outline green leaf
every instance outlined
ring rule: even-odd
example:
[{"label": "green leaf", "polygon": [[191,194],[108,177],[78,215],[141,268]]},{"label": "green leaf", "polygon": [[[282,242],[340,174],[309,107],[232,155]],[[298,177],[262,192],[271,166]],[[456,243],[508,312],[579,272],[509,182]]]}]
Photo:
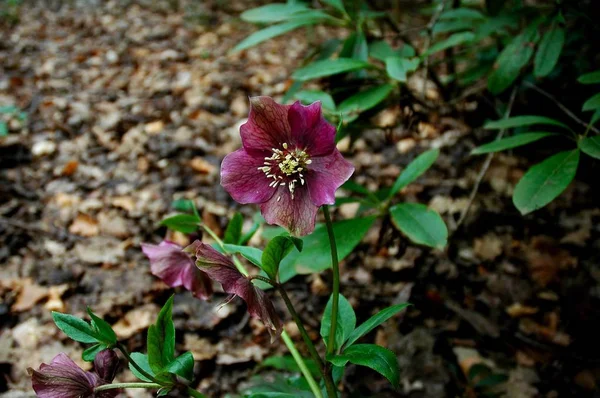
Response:
[{"label": "green leaf", "polygon": [[314,62],[306,66],[295,71],[292,75],[293,78],[300,81],[305,81],[323,77],[368,68],[372,66],[367,62],[350,58],[338,58],[331,60],[325,60]]},{"label": "green leaf", "polygon": [[335,366],[345,366],[347,362],[368,367],[376,371],[388,379],[393,386],[397,389],[399,382],[399,367],[396,355],[392,351],[380,346],[372,344],[357,344],[351,346],[344,350],[342,354],[329,359]]},{"label": "green leaf", "polygon": [[5,121],[0,121],[0,137],[4,137],[8,135],[8,126]]},{"label": "green leaf", "polygon": [[471,155],[476,155],[501,151],[525,145],[556,134],[545,132],[528,132],[490,142],[476,148],[471,151]]},{"label": "green leaf", "polygon": [[528,115],[524,116],[516,116],[489,122],[484,125],[484,129],[496,130],[507,129],[511,128],[527,126],[532,125],[552,125],[564,128],[569,130],[568,126],[556,120],[547,117],[539,116],[533,116]]},{"label": "green leaf", "polygon": [[544,34],[539,45],[534,61],[534,76],[538,78],[546,76],[553,70],[557,63],[563,48],[565,40],[565,32],[563,28],[559,26],[554,26]]},{"label": "green leaf", "polygon": [[196,232],[201,222],[200,218],[198,216],[190,214],[179,214],[174,216],[166,218],[161,221],[160,225],[165,226],[169,229],[187,234],[190,234]]},{"label": "green leaf", "polygon": [[416,243],[438,248],[442,248],[447,244],[448,231],[444,222],[437,212],[428,209],[425,205],[414,203],[401,203],[391,208],[390,212],[394,225],[411,240]]},{"label": "green leaf", "polygon": [[442,51],[449,48],[464,44],[470,43],[475,37],[474,33],[470,32],[459,32],[452,35],[446,39],[436,43],[429,48],[422,56],[428,56],[437,52]]},{"label": "green leaf", "polygon": [[280,262],[291,252],[294,247],[300,252],[302,251],[303,241],[298,238],[290,236],[277,236],[268,243],[263,252],[261,258],[262,268],[271,280],[277,280],[277,276],[279,268]]},{"label": "green leaf", "polygon": [[188,351],[176,358],[164,368],[164,371],[180,376],[189,381],[193,381],[194,358],[191,352]]},{"label": "green leaf", "polygon": [[592,137],[588,137],[583,139],[579,142],[579,147],[582,151],[588,155],[597,159],[600,159],[600,136],[596,136]]},{"label": "green leaf", "polygon": [[592,111],[600,108],[600,93],[598,93],[587,100],[584,104],[582,108],[582,111]]},{"label": "green leaf", "polygon": [[456,8],[443,12],[438,19],[442,20],[459,19],[466,20],[464,19],[473,20],[479,19],[482,20],[486,18],[480,11],[470,8]]},{"label": "green leaf", "polygon": [[[302,253],[292,252],[280,263],[280,281],[285,282],[298,274],[302,274],[320,272],[331,267],[331,261],[330,246],[327,231],[324,224],[317,226],[312,234],[302,238],[303,242],[303,249]],[[376,217],[368,217],[364,218],[356,218],[332,223],[337,246],[339,259],[341,262],[356,247],[370,228]]]},{"label": "green leaf", "polygon": [[369,47],[369,55],[374,58],[385,62],[388,57],[393,57],[398,55],[395,50],[391,47],[387,41],[376,41],[372,43]]},{"label": "green leaf", "polygon": [[330,94],[319,90],[304,90],[296,93],[295,98],[299,100],[303,103],[308,105],[317,101],[321,101],[323,109],[334,112],[336,108],[334,101]]},{"label": "green leaf", "polygon": [[233,254],[238,253],[251,262],[262,269],[262,264],[261,260],[263,252],[259,249],[252,247],[236,245],[229,244],[225,244],[224,247],[228,254]]},{"label": "green leaf", "polygon": [[574,178],[577,170],[579,159],[579,149],[561,152],[548,158],[540,163],[530,168],[518,183],[515,188],[513,196],[513,202],[519,211],[524,215],[545,206],[563,192]]},{"label": "green leaf", "polygon": [[599,70],[592,72],[582,75],[578,78],[578,82],[584,84],[595,84],[600,83],[600,70]]},{"label": "green leaf", "polygon": [[324,18],[306,17],[300,17],[300,18],[292,20],[279,24],[273,25],[264,29],[255,32],[236,45],[232,50],[232,52],[237,52],[254,46],[262,42],[296,29],[305,26],[313,25],[322,21]]},{"label": "green leaf", "polygon": [[[335,345],[334,349],[337,350],[341,348],[356,326],[356,315],[351,305],[345,297],[340,294],[339,296],[337,324],[336,328]],[[331,319],[332,311],[333,295],[331,295],[324,311],[321,321],[320,333],[327,347],[331,326]]]},{"label": "green leaf", "polygon": [[230,221],[225,232],[223,242],[231,244],[239,244],[242,236],[243,216],[238,212],[236,212]]},{"label": "green leaf", "polygon": [[391,189],[388,195],[388,199],[392,197],[398,192],[409,184],[413,182],[433,165],[439,156],[439,149],[432,149],[423,153],[413,160],[402,172],[398,177]]},{"label": "green leaf", "polygon": [[385,58],[386,67],[386,71],[388,75],[392,78],[401,82],[407,82],[407,73],[415,71],[418,67],[420,62],[418,58],[410,59],[397,56]]},{"label": "green leaf", "polygon": [[346,11],[343,2],[343,0],[321,0],[323,3],[333,7],[337,10],[344,14],[346,14]]},{"label": "green leaf", "polygon": [[394,87],[392,84],[385,84],[380,86],[374,87],[358,93],[348,98],[338,105],[338,110],[344,114],[353,113],[359,113],[369,109],[375,106],[384,100],[390,94]]},{"label": "green leaf", "polygon": [[432,33],[435,35],[446,33],[458,32],[463,31],[472,31],[474,27],[474,24],[479,21],[475,21],[467,19],[448,19],[450,20],[438,21],[432,29]]},{"label": "green leaf", "polygon": [[259,7],[248,10],[240,14],[240,18],[246,22],[257,23],[265,23],[280,22],[288,19],[292,16],[296,15],[300,12],[310,10],[305,4],[299,3],[288,3],[286,4],[272,4]]},{"label": "green leaf", "polygon": [[89,362],[93,362],[97,354],[101,351],[107,348],[107,346],[99,343],[94,345],[87,348],[82,354],[82,359],[85,361]]},{"label": "green leaf", "polygon": [[101,342],[97,333],[92,327],[92,326],[82,319],[81,319],[69,314],[65,314],[57,312],[52,312],[53,319],[57,327],[73,340],[83,343],[96,343]]},{"label": "green leaf", "polygon": [[110,324],[105,321],[94,314],[88,306],[87,311],[91,318],[91,324],[92,328],[96,331],[98,336],[102,343],[110,347],[114,346],[117,342],[117,337],[115,333]]},{"label": "green leaf", "polygon": [[169,364],[173,361],[175,348],[175,331],[174,324],[172,320],[173,296],[171,296],[162,308],[158,315],[156,323],[150,326],[148,330],[147,343],[148,357],[148,361],[151,368],[155,373],[160,373]]},{"label": "green leaf", "polygon": [[[133,361],[143,370],[151,376],[155,376],[155,374],[149,365],[148,356],[139,352],[134,352],[130,354]],[[148,382],[154,382],[150,379],[141,374],[130,362],[129,367],[130,371],[139,379]]]},{"label": "green leaf", "polygon": [[395,315],[402,311],[411,304],[409,303],[403,303],[401,304],[394,305],[380,311],[376,314],[371,317],[366,321],[356,328],[350,335],[345,343],[345,347],[349,347],[360,338],[368,333]]},{"label": "green leaf", "polygon": [[357,32],[353,33],[345,40],[341,51],[338,57],[345,58],[350,58],[359,60],[363,61],[367,61],[369,52],[365,35],[361,30]]},{"label": "green leaf", "polygon": [[171,203],[171,207],[175,210],[184,213],[193,212],[195,208],[195,204],[192,200],[184,199],[177,199],[179,200],[175,200]]}]

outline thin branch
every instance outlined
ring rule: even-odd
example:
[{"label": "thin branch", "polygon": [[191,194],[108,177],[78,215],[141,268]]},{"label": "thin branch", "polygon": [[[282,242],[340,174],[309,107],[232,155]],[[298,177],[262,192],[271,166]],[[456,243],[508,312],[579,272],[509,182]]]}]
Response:
[{"label": "thin branch", "polygon": [[[441,15],[444,11],[446,6],[447,1],[443,0],[431,19],[427,26],[428,31],[423,51],[423,54],[426,54],[429,50],[433,36],[433,29]],[[425,55],[424,62],[424,79],[423,90],[422,94],[425,99],[426,83],[430,72],[429,59],[429,55]],[[432,79],[433,81],[433,74]]]},{"label": "thin branch", "polygon": [[[473,203],[479,189],[481,183],[490,166],[495,154],[494,152],[488,154],[484,163],[480,171],[475,184],[469,197],[467,205],[461,214],[461,215],[455,226],[453,233],[457,231],[466,218]],[[504,119],[509,118],[516,96],[518,90],[518,86],[515,86],[511,94],[506,112],[505,111]],[[496,140],[501,139],[507,129],[501,129],[496,136]]]}]

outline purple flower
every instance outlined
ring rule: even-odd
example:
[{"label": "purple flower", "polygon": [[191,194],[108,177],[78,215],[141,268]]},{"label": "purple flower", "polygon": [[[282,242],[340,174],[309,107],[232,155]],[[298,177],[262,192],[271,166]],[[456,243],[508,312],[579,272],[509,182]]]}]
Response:
[{"label": "purple flower", "polygon": [[[32,378],[32,386],[38,398],[113,398],[119,395],[120,390],[116,389],[107,390],[95,393],[94,388],[111,382],[114,375],[114,371],[106,373],[108,369],[116,369],[116,363],[118,366],[118,359],[112,350],[105,350],[96,355],[101,357],[97,364],[95,360],[96,371],[100,374],[110,376],[110,380],[101,378],[96,374],[91,372],[87,372],[78,367],[66,354],[60,353],[54,358],[50,364],[41,364],[38,371],[29,368],[28,370]],[[111,351],[114,357],[109,353],[105,353],[105,351]]]},{"label": "purple flower", "polygon": [[208,276],[196,267],[192,258],[184,251],[182,247],[174,243],[167,241],[163,241],[158,245],[146,244],[142,244],[142,250],[150,261],[152,274],[159,277],[167,284],[172,287],[183,286],[188,290],[196,297],[202,299],[207,299],[212,293],[212,289],[211,282]]},{"label": "purple flower", "polygon": [[246,302],[250,315],[261,320],[267,328],[272,340],[282,332],[282,325],[280,320],[271,301],[262,290],[253,285],[252,281],[247,277],[240,273],[230,259],[209,246],[199,241],[195,241],[184,250],[195,253],[196,259],[196,265],[212,279],[218,282],[222,285],[224,291],[232,295],[226,301],[226,303],[238,295]]},{"label": "purple flower", "polygon": [[319,207],[325,204],[335,204],[335,191],[352,175],[354,168],[351,163],[345,160],[335,146],[335,128],[322,117],[320,101],[304,107],[299,101],[290,106],[278,104],[271,97],[252,97],[248,121],[240,127],[243,148],[224,157],[221,169],[221,184],[237,202],[244,204],[251,203],[260,204],[261,212],[268,223],[283,226],[293,234],[299,236],[311,233],[314,229],[316,214]]}]

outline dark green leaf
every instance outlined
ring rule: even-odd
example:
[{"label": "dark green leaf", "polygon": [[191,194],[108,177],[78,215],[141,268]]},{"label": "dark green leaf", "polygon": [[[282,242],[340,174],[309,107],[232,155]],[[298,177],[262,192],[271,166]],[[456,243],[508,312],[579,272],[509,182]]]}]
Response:
[{"label": "dark green leaf", "polygon": [[466,19],[470,20],[485,19],[485,17],[480,11],[470,8],[454,8],[456,9],[451,9],[442,13],[439,18],[441,20],[460,19],[464,20]]},{"label": "dark green leaf", "polygon": [[425,205],[414,203],[401,203],[391,208],[390,211],[394,225],[411,240],[416,243],[438,248],[442,248],[447,244],[448,231],[444,222],[437,212],[428,209]]},{"label": "dark green leaf", "polygon": [[8,135],[8,127],[5,121],[0,121],[0,137],[4,137]]},{"label": "dark green leaf", "polygon": [[271,26],[253,33],[239,43],[233,48],[232,52],[237,52],[254,46],[262,42],[275,37],[304,26],[313,25],[322,21],[324,18],[306,17],[300,17],[300,18],[287,21],[283,23]]},{"label": "dark green leaf", "polygon": [[565,32],[563,28],[557,25],[546,32],[543,36],[540,43],[534,60],[534,76],[540,78],[548,75],[553,70],[557,63],[563,48],[565,40]]},{"label": "dark green leaf", "polygon": [[422,56],[428,56],[437,52],[442,51],[449,48],[464,44],[470,43],[476,36],[471,32],[459,32],[452,35],[446,39],[438,42],[431,46]]},{"label": "dark green leaf", "polygon": [[287,3],[285,4],[271,4],[251,9],[244,12],[239,16],[242,20],[253,23],[265,23],[280,22],[288,19],[292,16],[296,15],[300,12],[306,11],[310,9],[305,4],[299,3]]},{"label": "dark green leaf", "polygon": [[261,260],[263,252],[259,249],[252,247],[236,245],[229,244],[225,244],[224,247],[228,254],[233,254],[238,253],[251,262],[257,266],[262,268],[262,264]]},{"label": "dark green leaf", "polygon": [[357,344],[349,347],[340,355],[329,359],[335,366],[344,366],[348,362],[359,365],[368,367],[376,371],[388,379],[395,389],[398,387],[399,379],[399,366],[396,356],[392,351],[380,346],[372,344]]},{"label": "dark green leaf", "polygon": [[189,381],[193,380],[194,358],[191,352],[188,351],[181,355],[175,359],[164,368],[164,371],[177,375]]},{"label": "dark green leaf", "polygon": [[70,338],[81,343],[96,343],[101,342],[98,335],[91,326],[91,325],[81,319],[69,314],[65,314],[57,312],[52,312],[52,316],[56,326]]},{"label": "dark green leaf", "polygon": [[369,109],[375,106],[384,100],[390,94],[394,87],[392,84],[385,84],[380,86],[374,87],[358,93],[348,98],[338,105],[338,110],[344,114],[355,113],[359,113]]},{"label": "dark green leaf", "polygon": [[384,309],[379,312],[371,317],[366,321],[356,328],[350,335],[345,343],[345,347],[349,347],[360,338],[365,335],[395,315],[402,311],[411,304],[407,303],[403,303],[401,304],[394,305]]},{"label": "dark green leaf", "polygon": [[92,328],[96,331],[98,336],[102,343],[110,347],[114,346],[117,342],[117,337],[110,324],[105,321],[94,314],[88,306],[87,311],[91,318],[91,324]]},{"label": "dark green leaf", "polygon": [[575,176],[579,161],[579,149],[569,151],[564,151],[550,157],[529,169],[516,186],[513,195],[513,202],[519,211],[523,214],[527,214],[544,206],[550,202],[566,189]]},{"label": "dark green leaf", "polygon": [[338,57],[345,58],[350,58],[363,61],[367,61],[369,52],[366,38],[363,32],[359,31],[351,34],[345,41],[341,51]]},{"label": "dark green leaf", "polygon": [[[340,294],[339,296],[337,325],[336,329],[335,344],[335,350],[341,348],[356,326],[356,315],[351,305],[345,297]],[[328,340],[330,333],[333,297],[333,294],[329,300],[324,311],[321,321],[320,333],[327,347],[328,344]]]},{"label": "dark green leaf", "polygon": [[520,134],[514,136],[500,139],[483,145],[476,148],[471,151],[471,155],[486,154],[484,153],[496,152],[521,146],[537,141],[541,139],[556,134],[545,132],[530,132],[526,133]]},{"label": "dark green leaf", "polygon": [[[133,361],[143,370],[151,376],[155,376],[155,374],[152,370],[149,364],[148,356],[139,352],[134,352],[130,354]],[[129,364],[129,368],[134,375],[140,380],[148,382],[154,381],[150,379],[141,374],[130,362]]]},{"label": "dark green leaf", "polygon": [[280,262],[291,252],[294,247],[300,252],[302,251],[303,241],[298,238],[290,236],[277,236],[268,243],[263,252],[261,258],[262,268],[271,280],[277,280],[277,276],[279,268]]},{"label": "dark green leaf", "polygon": [[423,153],[416,158],[404,169],[395,182],[391,189],[388,197],[390,198],[406,186],[414,181],[432,166],[439,156],[439,149],[432,149]]},{"label": "dark green leaf", "polygon": [[435,35],[446,33],[454,33],[462,31],[471,31],[474,27],[474,21],[466,19],[465,20],[457,19],[449,19],[451,20],[438,21],[432,29],[432,33]]},{"label": "dark green leaf", "polygon": [[86,349],[82,354],[82,359],[85,361],[89,362],[93,362],[97,354],[101,351],[107,348],[107,346],[103,344],[98,343]]},{"label": "dark green leaf", "polygon": [[374,58],[379,60],[384,61],[389,57],[397,56],[396,51],[391,47],[387,41],[376,41],[370,44],[369,49],[369,55]]},{"label": "dark green leaf", "polygon": [[407,82],[407,73],[413,72],[417,69],[420,62],[418,58],[410,59],[397,56],[389,57],[385,59],[386,66],[386,71],[388,75],[392,78],[401,82]]},{"label": "dark green leaf", "polygon": [[599,70],[592,72],[582,75],[578,78],[578,82],[582,83],[583,84],[595,84],[600,83],[600,70]]},{"label": "dark green leaf", "polygon": [[195,215],[189,214],[180,214],[167,218],[161,221],[160,225],[166,226],[169,229],[187,234],[195,233],[198,229],[199,225],[201,222],[200,218]]},{"label": "dark green leaf", "polygon": [[225,232],[223,242],[231,244],[239,244],[242,236],[243,217],[240,213],[236,212],[230,221]]},{"label": "dark green leaf", "polygon": [[[280,263],[280,281],[284,282],[296,275],[309,273],[320,272],[331,267],[331,260],[330,247],[326,227],[322,224],[317,226],[312,234],[302,238],[304,245],[302,253],[292,252]],[[358,244],[374,222],[375,217],[368,217],[345,220],[332,223],[338,251],[339,261],[343,260]]]},{"label": "dark green leaf", "polygon": [[345,6],[344,8],[343,0],[321,0],[323,3],[329,5],[333,7],[337,10],[344,14],[346,13]]},{"label": "dark green leaf", "polygon": [[172,295],[165,304],[159,313],[156,323],[150,326],[148,330],[147,343],[148,357],[148,361],[151,368],[155,373],[160,373],[166,366],[172,362],[174,358],[175,338],[175,329],[172,319],[173,297]]},{"label": "dark green leaf", "polygon": [[597,159],[600,159],[600,136],[596,136],[592,137],[588,137],[583,139],[579,142],[579,147],[582,151],[588,155]]},{"label": "dark green leaf", "polygon": [[517,116],[489,122],[484,125],[484,129],[494,129],[498,130],[533,125],[552,125],[568,129],[568,126],[556,120],[547,117],[530,115],[526,115],[522,116]]},{"label": "dark green leaf", "polygon": [[600,93],[598,93],[587,100],[584,104],[582,108],[582,111],[593,111],[600,108]]},{"label": "dark green leaf", "polygon": [[330,94],[319,90],[304,90],[296,93],[295,97],[303,103],[308,105],[317,101],[321,101],[324,110],[334,112],[336,108],[334,101]]},{"label": "dark green leaf", "polygon": [[338,58],[331,60],[324,60],[315,62],[295,71],[292,75],[295,80],[305,81],[332,75],[368,68],[372,65],[363,61],[350,58]]},{"label": "dark green leaf", "polygon": [[494,373],[476,382],[474,387],[479,389],[482,388],[497,386],[504,383],[508,380],[508,376],[503,374],[495,373]]},{"label": "dark green leaf", "polygon": [[178,200],[174,200],[171,204],[171,206],[174,210],[185,213],[189,212],[193,212],[195,208],[194,202],[192,200],[184,199],[180,199]]}]

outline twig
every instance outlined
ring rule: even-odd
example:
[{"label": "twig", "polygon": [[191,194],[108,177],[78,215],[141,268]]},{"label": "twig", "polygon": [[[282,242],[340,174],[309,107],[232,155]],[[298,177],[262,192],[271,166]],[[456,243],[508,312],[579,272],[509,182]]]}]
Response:
[{"label": "twig", "polygon": [[580,119],[571,111],[565,106],[555,97],[549,93],[532,83],[524,81],[522,84],[527,87],[532,89],[540,94],[544,96],[556,104],[558,108],[562,110],[566,114],[575,121],[581,125],[589,129],[597,134],[600,134],[599,130],[592,126],[588,126],[588,123]]},{"label": "twig", "polygon": [[[471,193],[469,197],[467,205],[461,214],[461,215],[455,226],[453,233],[456,232],[461,225],[464,221],[473,203],[481,183],[490,166],[492,161],[495,154],[493,152],[488,154],[484,163],[480,171],[475,184]],[[505,111],[504,119],[509,118],[516,96],[516,95],[519,86],[515,86],[511,94],[506,112]],[[501,129],[496,136],[496,140],[501,139],[507,129]]]},{"label": "twig", "polygon": [[422,95],[425,99],[426,84],[430,70],[429,63],[429,56],[427,53],[430,47],[433,35],[433,30],[439,18],[445,9],[447,1],[443,0],[441,4],[435,12],[427,26],[428,31],[423,51],[423,54],[425,54],[424,61],[424,81]]}]

